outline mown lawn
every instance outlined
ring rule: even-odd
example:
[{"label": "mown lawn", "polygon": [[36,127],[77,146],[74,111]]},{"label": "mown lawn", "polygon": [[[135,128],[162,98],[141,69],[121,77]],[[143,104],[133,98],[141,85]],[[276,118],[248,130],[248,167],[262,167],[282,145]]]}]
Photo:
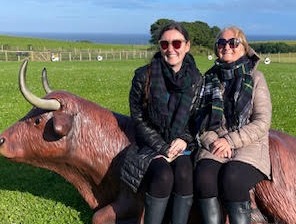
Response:
[{"label": "mown lawn", "polygon": [[136,49],[141,50],[148,48],[146,45],[134,45],[112,44],[106,44],[96,43],[90,42],[86,40],[74,41],[68,41],[54,40],[42,38],[20,37],[5,35],[0,35],[0,49],[7,50],[15,50],[19,51],[20,50],[27,51],[31,50],[35,51],[39,51],[56,50],[61,51],[78,49],[79,50],[111,50],[109,49],[116,50],[132,50]]},{"label": "mown lawn", "polygon": [[[52,172],[27,165],[14,163],[0,157],[0,224],[11,224],[15,223],[22,224],[65,223],[78,224],[83,223],[87,224],[91,222],[92,212],[73,186],[66,182],[63,178]],[[63,89],[96,102],[110,109],[128,115],[128,94],[134,69],[146,63],[146,60],[129,60],[127,61],[57,62],[30,62],[28,68],[27,83],[32,92],[39,96],[45,95],[41,83],[41,71],[45,65],[47,69],[49,81],[53,89]],[[283,64],[273,63],[266,65],[262,63],[259,68],[265,75],[270,88],[273,104],[273,115],[272,128],[296,135],[296,122],[295,118],[296,110],[296,91],[295,87],[296,79],[296,64]],[[1,79],[0,88],[0,98],[1,102],[0,111],[0,132],[8,127],[26,114],[31,107],[24,99],[18,89],[18,73],[20,62],[0,62],[0,75]],[[196,57],[197,63],[203,73],[213,63],[204,57]]]}]

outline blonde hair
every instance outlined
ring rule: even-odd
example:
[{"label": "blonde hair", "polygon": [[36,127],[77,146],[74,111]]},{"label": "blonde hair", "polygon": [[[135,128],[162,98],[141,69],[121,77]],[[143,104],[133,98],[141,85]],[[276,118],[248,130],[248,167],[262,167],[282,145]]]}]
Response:
[{"label": "blonde hair", "polygon": [[216,45],[216,41],[221,37],[224,32],[229,30],[233,32],[235,36],[235,38],[237,38],[242,42],[240,43],[244,46],[245,52],[246,54],[249,51],[250,47],[248,43],[245,35],[243,31],[239,28],[235,26],[228,26],[230,27],[226,27],[219,32],[216,38],[216,40],[214,46],[214,51],[216,56],[218,57],[218,50]]}]

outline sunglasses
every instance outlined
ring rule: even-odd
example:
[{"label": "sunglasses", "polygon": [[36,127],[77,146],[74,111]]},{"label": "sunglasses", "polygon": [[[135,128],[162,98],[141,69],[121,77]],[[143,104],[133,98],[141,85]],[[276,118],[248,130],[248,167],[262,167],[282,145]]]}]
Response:
[{"label": "sunglasses", "polygon": [[161,40],[160,39],[159,44],[162,50],[164,50],[168,49],[168,48],[170,44],[172,45],[174,49],[180,49],[182,44],[182,42],[188,42],[185,40],[174,40],[170,42],[170,41],[165,40]]},{"label": "sunglasses", "polygon": [[234,49],[238,47],[241,42],[240,40],[236,38],[232,38],[228,40],[221,38],[216,41],[216,45],[218,48],[219,49],[225,48],[226,45],[229,44],[229,47],[232,49]]}]

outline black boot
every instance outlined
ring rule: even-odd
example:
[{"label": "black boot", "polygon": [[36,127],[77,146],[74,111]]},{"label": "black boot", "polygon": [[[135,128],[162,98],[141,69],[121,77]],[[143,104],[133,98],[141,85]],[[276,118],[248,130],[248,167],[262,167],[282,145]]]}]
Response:
[{"label": "black boot", "polygon": [[201,215],[203,222],[201,223],[206,224],[222,224],[222,214],[220,205],[219,201],[217,197],[211,197],[213,198],[199,199],[198,200],[198,205],[201,212]]},{"label": "black boot", "polygon": [[161,224],[164,216],[169,198],[170,197],[161,198],[157,198],[152,196],[147,193],[146,192],[145,203],[144,223],[145,224]]},{"label": "black boot", "polygon": [[173,200],[172,219],[172,224],[186,224],[188,219],[188,217],[191,207],[193,200],[193,195],[183,196],[175,194],[173,194]]},{"label": "black boot", "polygon": [[230,224],[251,224],[251,210],[250,201],[247,201],[243,202],[229,202],[225,203],[227,211],[229,216],[229,220]]}]

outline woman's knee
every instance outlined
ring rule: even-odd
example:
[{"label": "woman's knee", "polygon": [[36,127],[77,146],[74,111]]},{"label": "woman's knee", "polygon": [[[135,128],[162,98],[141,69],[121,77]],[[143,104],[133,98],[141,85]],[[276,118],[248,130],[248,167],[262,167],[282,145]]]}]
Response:
[{"label": "woman's knee", "polygon": [[174,178],[173,177],[173,173],[169,163],[164,159],[154,159],[150,164],[148,168],[147,172],[145,175],[145,186],[147,187],[146,191],[152,196],[161,198],[169,196],[171,192],[173,185]]},{"label": "woman's knee", "polygon": [[161,159],[154,159],[149,166],[148,172],[149,172],[150,179],[154,182],[158,182],[159,184],[163,184],[170,185],[173,183],[174,179],[173,172],[171,167],[169,163],[164,159],[160,158]]},{"label": "woman's knee", "polygon": [[221,170],[221,174],[219,178],[219,182],[221,183],[221,189],[225,198],[230,201],[243,201],[249,199],[249,190],[253,187],[260,181],[265,178],[261,172],[251,165],[242,162],[236,161],[231,161],[233,162],[226,163]]},{"label": "woman's knee", "polygon": [[189,156],[180,156],[172,164],[174,172],[174,177],[175,181],[183,182],[183,184],[190,183],[192,184],[193,178],[192,171],[193,173],[193,166],[191,160]]},{"label": "woman's knee", "polygon": [[207,159],[203,159],[198,162],[194,170],[194,179],[196,184],[201,185],[206,186],[206,185],[214,182],[217,183],[218,179],[218,175],[221,165],[219,162],[213,160]]},{"label": "woman's knee", "polygon": [[234,161],[224,164],[221,170],[220,177],[220,181],[224,186],[225,184],[224,188],[228,188],[231,187],[235,188],[240,189],[244,186],[248,186],[249,181],[251,181],[255,168],[254,169],[251,165],[238,161]]}]

